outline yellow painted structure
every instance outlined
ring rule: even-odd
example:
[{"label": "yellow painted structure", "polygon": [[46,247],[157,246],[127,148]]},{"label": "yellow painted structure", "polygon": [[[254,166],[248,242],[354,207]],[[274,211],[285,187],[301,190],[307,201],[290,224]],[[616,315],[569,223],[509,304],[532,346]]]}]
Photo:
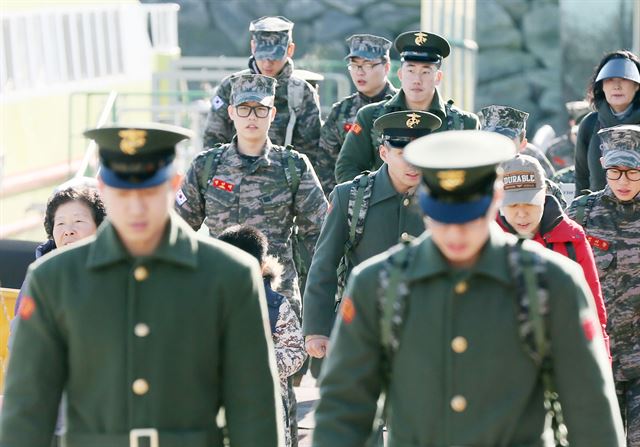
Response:
[{"label": "yellow painted structure", "polygon": [[4,390],[4,377],[6,372],[8,357],[8,345],[10,322],[14,316],[14,310],[15,304],[19,290],[17,289],[0,288],[0,390]]}]

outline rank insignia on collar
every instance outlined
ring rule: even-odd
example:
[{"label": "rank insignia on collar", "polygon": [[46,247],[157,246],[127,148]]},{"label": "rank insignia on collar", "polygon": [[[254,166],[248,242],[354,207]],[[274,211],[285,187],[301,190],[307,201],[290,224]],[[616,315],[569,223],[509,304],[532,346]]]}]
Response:
[{"label": "rank insignia on collar", "polygon": [[437,175],[439,182],[439,186],[443,189],[447,191],[452,191],[464,184],[465,179],[466,171],[462,170],[448,170],[444,171],[439,171]]},{"label": "rank insignia on collar", "polygon": [[420,122],[420,115],[419,115],[415,113],[405,115],[410,119],[406,120],[406,125],[408,128],[412,128],[419,124]]},{"label": "rank insignia on collar", "polygon": [[140,147],[144,146],[146,142],[147,130],[132,129],[128,129],[119,131],[118,134],[121,139],[120,146],[121,151],[128,155],[134,155]]},{"label": "rank insignia on collar", "polygon": [[420,46],[427,42],[428,36],[426,33],[422,32],[420,32],[413,34],[416,36],[414,41],[416,45],[418,45]]}]

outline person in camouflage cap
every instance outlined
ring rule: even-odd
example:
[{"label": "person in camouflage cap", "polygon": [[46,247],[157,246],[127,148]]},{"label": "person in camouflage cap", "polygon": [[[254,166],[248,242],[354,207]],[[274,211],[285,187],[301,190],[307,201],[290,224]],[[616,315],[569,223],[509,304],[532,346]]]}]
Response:
[{"label": "person in camouflage cap", "polygon": [[294,66],[292,58],[295,50],[295,44],[292,39],[293,23],[284,17],[265,17],[252,21],[250,25],[251,41],[251,56],[248,63],[249,68],[225,77],[215,89],[205,127],[203,137],[204,148],[211,148],[217,144],[230,143],[235,132],[233,123],[227,111],[230,102],[231,86],[231,78],[240,74],[261,74],[272,77],[278,81],[275,98],[275,108],[277,112],[269,131],[269,137],[274,144],[283,146],[292,145],[298,150],[306,154],[315,166],[317,155],[321,124],[319,99],[316,90],[306,81],[293,75]]},{"label": "person in camouflage cap", "polygon": [[627,442],[629,446],[640,446],[640,316],[640,219],[640,125],[622,125],[601,130],[597,133],[602,142],[602,165],[605,170],[607,185],[603,190],[574,199],[566,213],[583,226],[594,253],[607,311],[609,316],[607,329],[610,334],[614,376],[621,412],[627,428]]},{"label": "person in camouflage cap", "polygon": [[577,132],[579,123],[590,111],[590,107],[587,101],[582,100],[580,101],[573,101],[565,103],[565,107],[569,117],[568,124],[568,131],[562,135],[552,140],[549,144],[546,150],[546,155],[555,170],[559,170],[574,165],[575,151],[575,146],[577,139]]},{"label": "person in camouflage cap", "polygon": [[348,132],[354,124],[357,112],[365,105],[381,101],[396,94],[398,90],[391,83],[388,78],[388,74],[391,67],[389,53],[391,42],[383,37],[367,34],[356,34],[348,38],[349,52],[346,58],[348,62],[347,68],[357,92],[334,104],[322,128],[320,138],[320,156],[316,168],[324,189],[327,194],[331,192],[336,183],[334,171],[339,152]]},{"label": "person in camouflage cap", "polygon": [[[301,316],[301,298],[293,247],[293,233],[304,249],[312,255],[327,210],[328,204],[314,170],[306,156],[290,148],[273,144],[267,134],[276,114],[273,98],[276,94],[275,79],[257,74],[244,74],[229,79],[231,104],[227,107],[227,111],[236,128],[236,134],[231,142],[203,152],[194,159],[176,196],[176,209],[192,228],[197,229],[205,222],[211,236],[215,237],[231,225],[248,224],[260,229],[269,239],[272,252],[284,266],[281,284],[277,291],[287,297],[297,315]],[[290,387],[290,413],[292,446],[297,445],[297,426],[295,422],[295,397]]]},{"label": "person in camouflage cap", "polygon": [[567,204],[560,187],[550,180],[554,173],[553,168],[542,152],[534,146],[528,143],[526,136],[526,123],[529,113],[508,106],[498,105],[491,105],[480,109],[479,116],[482,130],[493,132],[506,136],[512,140],[516,146],[518,153],[531,156],[535,158],[539,161],[545,172],[545,179],[548,192],[552,195],[557,198],[563,209]]},{"label": "person in camouflage cap", "polygon": [[435,132],[457,129],[479,129],[478,117],[474,114],[464,111],[454,106],[452,100],[445,101],[441,98],[438,87],[444,75],[441,69],[443,60],[450,54],[451,48],[446,39],[436,34],[417,30],[400,34],[395,40],[394,45],[401,58],[401,65],[397,72],[401,83],[401,90],[389,99],[367,105],[358,111],[356,118],[349,130],[338,156],[335,169],[336,181],[339,183],[351,180],[364,171],[377,169],[383,164],[378,151],[381,136],[380,131],[375,129],[373,124],[376,119],[391,112],[406,110],[416,110],[429,112],[441,118],[442,124]]}]

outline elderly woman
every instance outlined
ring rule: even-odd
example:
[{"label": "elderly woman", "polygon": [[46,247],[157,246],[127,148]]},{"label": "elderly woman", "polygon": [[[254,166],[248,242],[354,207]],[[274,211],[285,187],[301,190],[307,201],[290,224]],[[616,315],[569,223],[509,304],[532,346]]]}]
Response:
[{"label": "elderly woman", "polygon": [[605,174],[600,162],[601,152],[600,147],[601,141],[597,134],[600,129],[626,124],[640,124],[640,60],[637,55],[625,50],[619,50],[606,54],[596,68],[587,91],[587,96],[592,106],[596,111],[589,114],[580,123],[576,144],[575,157],[576,196],[587,190],[596,191],[603,189],[606,184]]},{"label": "elderly woman", "polygon": [[[105,209],[96,189],[87,186],[77,185],[58,190],[50,197],[47,203],[44,221],[44,227],[48,239],[37,247],[35,255],[36,259],[48,253],[57,248],[72,244],[94,234],[97,228],[104,219],[105,215]],[[22,289],[16,301],[15,311],[18,312],[22,296]]]}]

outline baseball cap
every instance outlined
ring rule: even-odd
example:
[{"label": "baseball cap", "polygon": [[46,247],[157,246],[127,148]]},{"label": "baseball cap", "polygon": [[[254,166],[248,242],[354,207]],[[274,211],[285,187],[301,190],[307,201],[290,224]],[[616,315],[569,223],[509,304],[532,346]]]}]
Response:
[{"label": "baseball cap", "polygon": [[545,179],[545,172],[536,158],[527,155],[519,154],[513,158],[502,163],[503,174],[504,196],[502,205],[506,206],[519,203],[524,203],[536,205],[544,205],[546,192]]}]

